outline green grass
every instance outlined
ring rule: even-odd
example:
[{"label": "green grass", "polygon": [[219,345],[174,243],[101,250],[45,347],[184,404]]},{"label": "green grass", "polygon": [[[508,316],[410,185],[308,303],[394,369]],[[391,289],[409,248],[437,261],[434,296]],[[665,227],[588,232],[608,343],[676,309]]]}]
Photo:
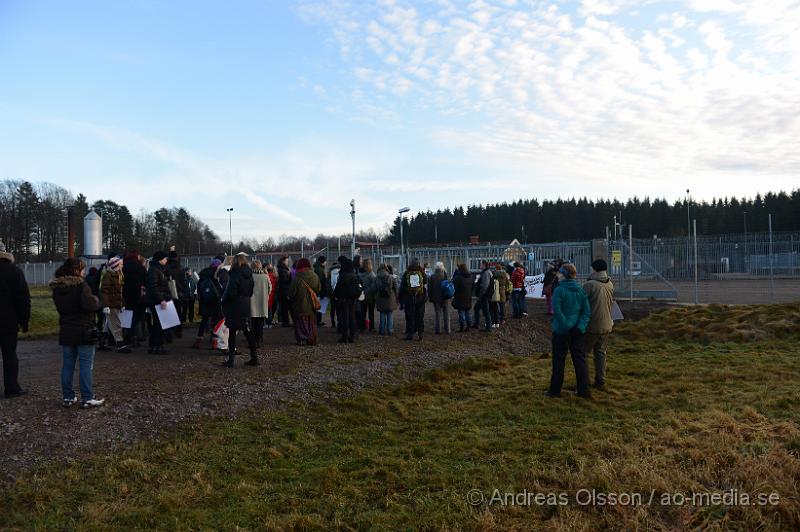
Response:
[{"label": "green grass", "polygon": [[20,339],[30,339],[46,337],[58,334],[58,314],[52,299],[52,293],[48,286],[30,286],[31,300],[31,315],[29,332],[25,334],[20,334]]},{"label": "green grass", "polygon": [[[589,402],[570,397],[554,400],[541,396],[549,375],[550,360],[521,357],[473,360],[437,371],[399,388],[377,389],[327,405],[294,405],[276,412],[255,412],[236,420],[203,420],[182,426],[175,435],[111,456],[102,454],[62,467],[53,467],[26,474],[0,492],[0,528],[147,529],[418,529],[674,529],[679,528],[797,529],[800,523],[797,483],[800,476],[800,364],[796,339],[708,345],[638,340],[622,335],[612,341],[608,387]],[[722,492],[735,488],[742,492],[778,492],[780,504],[766,507],[612,506],[608,507],[470,505],[465,501],[469,489],[480,489],[488,499],[494,492],[566,492],[571,500],[579,489],[629,493]]]}]

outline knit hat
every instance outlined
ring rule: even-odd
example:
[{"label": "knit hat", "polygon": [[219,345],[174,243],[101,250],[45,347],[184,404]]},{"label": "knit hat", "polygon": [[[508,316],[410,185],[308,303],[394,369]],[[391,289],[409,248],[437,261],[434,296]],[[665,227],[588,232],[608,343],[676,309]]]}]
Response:
[{"label": "knit hat", "polygon": [[111,270],[114,271],[120,271],[122,266],[122,261],[123,260],[118,257],[112,257],[108,262],[107,268]]},{"label": "knit hat", "polygon": [[14,263],[14,257],[12,253],[6,252],[6,248],[4,243],[0,240],[0,260],[6,260],[12,263]]},{"label": "knit hat", "polygon": [[165,258],[168,256],[166,252],[160,250],[158,251],[157,251],[153,254],[152,259],[154,262],[158,262]]},{"label": "knit hat", "polygon": [[607,269],[607,262],[603,259],[598,259],[594,261],[593,261],[591,265],[592,269],[596,271],[597,272],[606,271]]},{"label": "knit hat", "polygon": [[210,266],[211,268],[216,269],[222,264],[222,261],[216,258],[215,259],[211,261]]},{"label": "knit hat", "polygon": [[311,268],[311,266],[310,261],[306,258],[300,258],[297,263],[296,266],[297,270]]}]

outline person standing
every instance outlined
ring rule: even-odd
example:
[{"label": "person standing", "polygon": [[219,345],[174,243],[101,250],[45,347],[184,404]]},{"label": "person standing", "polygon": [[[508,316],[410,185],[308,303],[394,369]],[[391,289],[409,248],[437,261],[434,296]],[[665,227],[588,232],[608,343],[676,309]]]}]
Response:
[{"label": "person standing", "polygon": [[[326,270],[326,264],[327,260],[325,256],[322,255],[318,257],[313,266],[314,273],[316,274],[320,282],[321,290],[319,295],[320,299],[325,298],[330,298],[330,288]],[[324,327],[323,316],[322,312],[318,311],[316,314],[317,327]]]},{"label": "person standing", "polygon": [[452,305],[458,312],[459,328],[459,332],[468,332],[470,328],[470,311],[472,308],[472,297],[475,283],[472,275],[465,263],[458,264],[458,266],[452,280],[455,290]]},{"label": "person standing", "polygon": [[497,264],[494,276],[497,283],[498,292],[497,309],[498,314],[497,319],[498,326],[506,323],[505,313],[506,309],[506,303],[511,292],[512,288],[510,277],[501,264]]},{"label": "person standing", "polygon": [[97,333],[95,318],[96,313],[100,308],[100,302],[97,296],[93,295],[89,286],[85,280],[85,264],[77,258],[68,258],[55,273],[55,279],[50,282],[54,304],[59,315],[59,330],[58,341],[62,348],[63,360],[61,378],[63,407],[69,407],[78,402],[73,388],[73,376],[76,362],[79,366],[80,402],[82,408],[100,407],[105,401],[94,396],[93,391],[93,363],[95,352],[94,344]]},{"label": "person standing", "polygon": [[379,314],[379,335],[393,335],[393,313],[397,306],[397,281],[389,272],[387,265],[381,264],[378,269],[376,277],[376,295],[375,304]]},{"label": "person standing", "polygon": [[436,262],[434,272],[430,278],[428,285],[428,298],[433,303],[435,316],[434,334],[439,335],[443,331],[446,335],[451,333],[449,306],[452,295],[443,291],[443,283],[450,282],[447,272],[442,262]]},{"label": "person standing", "polygon": [[286,255],[279,260],[277,267],[278,282],[277,293],[277,304],[282,327],[290,327],[290,307],[288,299],[288,291],[291,284],[291,273],[289,267],[289,260]]},{"label": "person standing", "polygon": [[133,312],[131,323],[131,328],[127,330],[127,342],[137,347],[144,338],[144,327],[146,306],[143,295],[146,275],[143,258],[135,248],[127,253],[123,262],[123,299],[124,307]]},{"label": "person standing", "polygon": [[584,334],[590,320],[590,307],[586,294],[576,280],[576,270],[573,264],[564,264],[559,271],[559,275],[563,277],[553,294],[553,316],[551,320],[552,332],[552,369],[550,387],[544,394],[550,397],[559,397],[563,385],[566,355],[569,349],[575,370],[577,385],[577,396],[590,399],[588,370],[584,348]]},{"label": "person standing", "polygon": [[405,340],[412,340],[415,332],[417,334],[417,338],[420,342],[423,336],[424,328],[424,319],[426,296],[426,288],[428,283],[428,279],[418,259],[414,258],[411,262],[406,272],[404,273],[400,284],[399,295],[401,303],[405,311],[406,325],[406,331]]},{"label": "person standing", "polygon": [[176,284],[178,294],[180,301],[180,322],[190,324],[194,322],[195,315],[195,308],[196,292],[197,286],[194,275],[191,269],[187,267],[182,269],[182,281]]},{"label": "person standing", "polygon": [[318,276],[312,269],[310,261],[306,258],[300,258],[296,265],[296,272],[289,288],[289,300],[292,307],[292,312],[297,344],[302,346],[309,345],[317,345],[317,319],[319,300],[319,294],[322,290],[322,285]]},{"label": "person standing", "polygon": [[157,306],[163,310],[167,308],[167,304],[172,298],[165,270],[168,257],[165,251],[156,251],[149,264],[146,279],[146,292],[150,313],[149,349],[147,353],[164,355],[168,352],[163,348],[165,335],[156,311]]},{"label": "person standing", "polygon": [[329,304],[330,310],[331,327],[337,329],[337,332],[341,333],[340,327],[337,327],[337,319],[338,307],[335,296],[335,290],[341,268],[341,255],[332,265],[328,274],[328,282],[330,302]]},{"label": "person standing", "polygon": [[124,306],[123,293],[123,276],[122,272],[123,260],[118,257],[113,257],[107,262],[107,266],[102,276],[100,291],[100,299],[105,319],[102,332],[106,334],[108,338],[113,339],[117,352],[122,353],[131,353],[132,351],[125,341],[120,321],[120,314]]},{"label": "person standing", "polygon": [[511,275],[511,281],[512,291],[511,296],[513,317],[516,319],[521,319],[522,317],[527,316],[525,309],[525,299],[526,295],[525,288],[525,281],[526,273],[524,268],[520,262],[514,262],[514,269]]},{"label": "person standing", "polygon": [[268,303],[268,307],[269,313],[266,320],[267,326],[270,329],[273,325],[274,317],[275,313],[276,295],[278,283],[278,277],[272,264],[267,264],[266,271],[269,281],[270,289]]},{"label": "person standing", "polygon": [[7,252],[4,244],[0,241],[0,352],[2,353],[4,394],[5,398],[11,398],[24,395],[28,392],[20,386],[18,381],[19,365],[17,354],[18,331],[21,329],[24,334],[28,332],[31,310],[31,300],[28,286],[22,270],[15,265],[13,254]]},{"label": "person standing", "polygon": [[374,320],[376,293],[376,275],[373,271],[373,265],[371,259],[367,258],[362,260],[362,270],[359,276],[364,292],[364,301],[362,302],[364,327],[360,330],[367,330],[370,332],[374,332],[375,318]]},{"label": "person standing", "polygon": [[252,270],[254,285],[253,295],[250,300],[250,324],[256,345],[256,347],[261,347],[263,343],[263,335],[264,325],[269,312],[269,307],[268,305],[271,288],[268,274],[262,268],[262,263],[258,260],[254,260]]},{"label": "person standing", "polygon": [[481,261],[481,270],[475,286],[476,302],[474,308],[474,318],[472,327],[476,329],[480,328],[480,314],[483,313],[484,317],[484,326],[482,331],[491,333],[492,323],[490,312],[490,299],[492,295],[492,282],[493,276],[488,261]]},{"label": "person standing", "polygon": [[356,325],[355,306],[356,302],[363,292],[358,276],[355,272],[352,260],[345,257],[340,257],[339,260],[340,269],[334,290],[337,307],[340,337],[339,343],[354,343],[356,332]]},{"label": "person standing", "polygon": [[226,287],[221,299],[223,313],[226,325],[229,329],[228,344],[228,358],[222,365],[233,369],[235,363],[237,331],[242,331],[247,341],[250,352],[250,358],[244,365],[259,366],[258,354],[255,339],[249,328],[251,301],[254,291],[254,284],[252,271],[247,260],[247,254],[242,252],[233,257],[230,273]]},{"label": "person standing", "polygon": [[217,270],[221,266],[221,261],[215,258],[209,266],[200,271],[197,291],[199,306],[199,311],[201,318],[196,338],[191,348],[200,349],[204,335],[207,329],[213,339],[213,329],[220,320],[221,316],[220,297],[221,299],[222,289],[215,275]]},{"label": "person standing", "polygon": [[168,255],[165,271],[172,300],[179,318],[179,325],[167,331],[167,338],[171,341],[172,332],[178,338],[182,338],[182,333],[185,314],[182,308],[182,287],[185,282],[185,275],[180,263],[178,254],[175,250],[175,246],[171,246]]},{"label": "person standing", "polygon": [[614,291],[614,286],[607,272],[607,264],[605,260],[597,259],[591,265],[593,271],[583,288],[588,298],[591,312],[591,316],[584,339],[584,346],[586,353],[593,352],[595,371],[594,387],[603,388],[605,384],[606,352],[607,339],[613,328],[612,310]]},{"label": "person standing", "polygon": [[543,281],[543,294],[545,295],[547,306],[547,315],[553,315],[553,311],[552,296],[559,283],[559,278],[558,274],[559,270],[564,263],[562,259],[558,258],[549,263],[550,269],[545,274]]}]

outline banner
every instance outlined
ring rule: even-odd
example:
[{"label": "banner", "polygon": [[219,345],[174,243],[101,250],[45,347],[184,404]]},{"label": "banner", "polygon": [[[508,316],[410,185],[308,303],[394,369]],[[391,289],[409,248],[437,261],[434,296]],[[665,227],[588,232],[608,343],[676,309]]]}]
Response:
[{"label": "banner", "polygon": [[543,298],[543,287],[544,273],[534,276],[525,276],[525,288],[527,293],[526,298],[535,298],[539,299]]}]

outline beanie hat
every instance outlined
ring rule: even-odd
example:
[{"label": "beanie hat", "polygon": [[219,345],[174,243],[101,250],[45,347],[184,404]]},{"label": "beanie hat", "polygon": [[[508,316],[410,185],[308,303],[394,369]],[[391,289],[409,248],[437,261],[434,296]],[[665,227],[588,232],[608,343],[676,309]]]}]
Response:
[{"label": "beanie hat", "polygon": [[222,264],[222,261],[216,258],[215,259],[211,261],[210,266],[211,268],[216,269]]},{"label": "beanie hat", "polygon": [[296,265],[296,267],[298,270],[311,267],[310,261],[307,258],[303,257],[304,258],[299,259]]},{"label": "beanie hat", "polygon": [[598,259],[594,261],[593,261],[591,265],[592,269],[596,271],[597,272],[606,271],[607,269],[607,262],[603,259]]},{"label": "beanie hat", "polygon": [[122,261],[123,260],[118,257],[112,257],[108,262],[108,269],[112,270],[113,271],[118,271],[121,269],[122,265]]},{"label": "beanie hat", "polygon": [[167,258],[167,253],[163,251],[159,250],[160,251],[157,251],[153,254],[152,259],[153,261],[158,262],[165,258]]}]

